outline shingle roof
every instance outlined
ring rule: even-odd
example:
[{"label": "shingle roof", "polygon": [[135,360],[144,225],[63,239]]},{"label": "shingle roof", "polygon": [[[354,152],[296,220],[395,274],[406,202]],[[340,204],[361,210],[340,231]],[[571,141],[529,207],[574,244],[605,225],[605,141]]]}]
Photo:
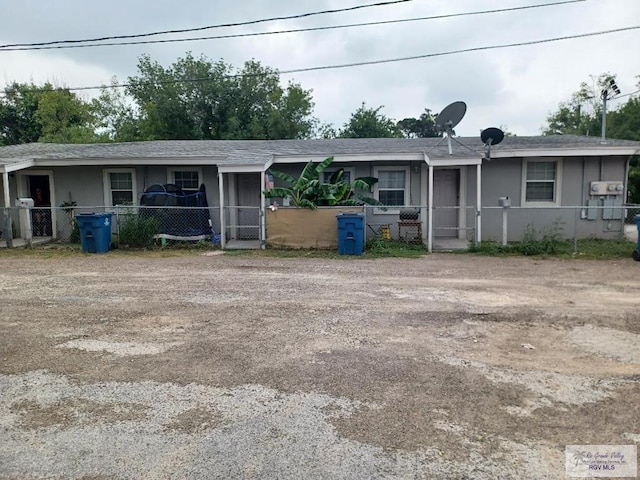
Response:
[{"label": "shingle roof", "polygon": [[[361,154],[427,153],[430,158],[448,158],[447,141],[439,138],[406,139],[383,138],[379,139],[321,139],[299,140],[219,140],[191,141],[187,140],[89,144],[51,144],[37,143],[0,147],[0,165],[34,159],[131,159],[134,164],[136,158],[172,158],[211,157],[212,163],[220,165],[249,164],[263,164],[275,156],[291,156],[295,155],[320,156]],[[544,149],[593,149],[623,147],[640,150],[640,142],[610,139],[603,145],[598,137],[586,137],[567,135],[543,136],[508,137],[499,145],[492,148],[493,152]],[[454,157],[476,157],[482,154],[484,147],[478,137],[459,137],[453,143]]]}]

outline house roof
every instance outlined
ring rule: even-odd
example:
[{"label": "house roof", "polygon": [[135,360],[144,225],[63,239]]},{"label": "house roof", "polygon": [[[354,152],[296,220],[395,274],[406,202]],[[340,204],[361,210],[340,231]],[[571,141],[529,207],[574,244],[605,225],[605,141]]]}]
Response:
[{"label": "house roof", "polygon": [[[95,164],[108,164],[113,161],[131,164],[157,159],[163,163],[172,162],[186,163],[195,162],[222,166],[263,165],[274,159],[290,157],[315,157],[361,155],[393,155],[406,154],[427,155],[430,159],[471,158],[483,157],[484,149],[479,137],[459,137],[452,142],[453,156],[449,157],[446,139],[438,138],[404,139],[391,138],[361,139],[256,140],[184,140],[89,144],[53,144],[37,143],[0,147],[0,166],[33,162],[38,165],[54,165],[61,161],[83,164],[90,160]],[[546,136],[507,137],[500,145],[492,147],[492,157],[508,157],[532,156],[537,153],[547,155],[630,155],[640,152],[640,142],[612,139],[603,144],[598,137],[587,137],[568,135]]]}]

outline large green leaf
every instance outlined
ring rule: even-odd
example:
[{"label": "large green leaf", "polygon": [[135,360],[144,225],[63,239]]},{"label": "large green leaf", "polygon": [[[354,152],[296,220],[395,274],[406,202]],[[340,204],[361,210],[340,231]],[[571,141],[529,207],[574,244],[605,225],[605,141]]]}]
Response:
[{"label": "large green leaf", "polygon": [[288,183],[292,186],[296,184],[297,180],[296,178],[283,172],[274,170],[269,170],[269,174],[270,173],[275,177],[280,179]]},{"label": "large green leaf", "polygon": [[270,198],[291,198],[293,191],[289,188],[279,187],[275,187],[264,192],[265,197]]}]

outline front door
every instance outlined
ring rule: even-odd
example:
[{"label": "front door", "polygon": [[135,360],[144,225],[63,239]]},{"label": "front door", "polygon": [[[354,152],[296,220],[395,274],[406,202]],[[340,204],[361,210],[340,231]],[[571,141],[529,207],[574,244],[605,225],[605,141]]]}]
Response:
[{"label": "front door", "polygon": [[245,174],[236,174],[237,184],[237,238],[240,240],[260,240],[260,221],[261,187],[261,175],[258,173],[249,173]]},{"label": "front door", "polygon": [[29,195],[34,201],[34,206],[31,212],[32,218],[32,233],[34,237],[45,237],[52,236],[52,226],[51,195],[49,177],[46,175],[28,175],[27,180]]},{"label": "front door", "polygon": [[442,169],[440,170],[434,170],[434,190],[433,194],[434,206],[434,216],[433,221],[434,237],[458,237],[458,232],[459,196],[458,192],[459,188],[459,169]]}]

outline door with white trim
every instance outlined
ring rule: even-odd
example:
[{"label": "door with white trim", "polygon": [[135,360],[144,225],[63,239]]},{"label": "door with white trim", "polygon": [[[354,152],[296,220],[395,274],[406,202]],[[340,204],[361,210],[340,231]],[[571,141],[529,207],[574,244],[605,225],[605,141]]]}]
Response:
[{"label": "door with white trim", "polygon": [[237,199],[237,238],[240,240],[260,240],[260,216],[259,216],[261,200],[261,177],[260,173],[241,173],[236,175]]},{"label": "door with white trim", "polygon": [[460,173],[459,169],[439,169],[434,171],[434,189],[433,196],[434,206],[433,219],[434,237],[458,237],[459,199],[459,177]]}]

